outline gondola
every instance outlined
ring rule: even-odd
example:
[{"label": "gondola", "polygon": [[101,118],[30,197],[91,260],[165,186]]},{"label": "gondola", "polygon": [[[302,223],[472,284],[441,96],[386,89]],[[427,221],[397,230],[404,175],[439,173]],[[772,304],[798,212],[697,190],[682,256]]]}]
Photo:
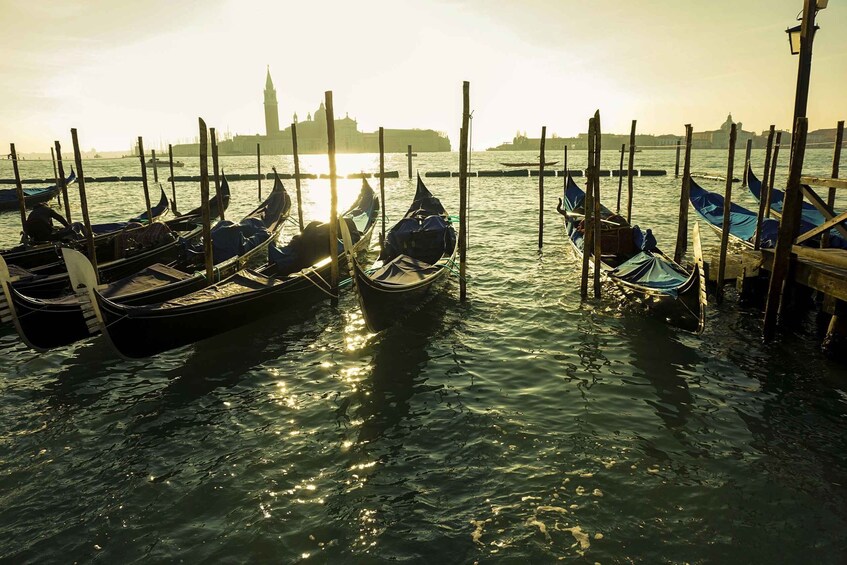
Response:
[{"label": "gondola", "polygon": [[[186,248],[177,261],[167,264],[157,263],[125,278],[100,287],[101,294],[120,304],[135,305],[164,301],[193,292],[231,276],[243,268],[279,235],[291,209],[291,200],[277,175],[273,189],[264,202],[237,224],[230,221],[221,221],[211,229],[214,264],[214,277],[211,281],[206,277],[201,244],[194,245],[197,249]],[[9,310],[8,315],[12,320],[20,337],[29,347],[41,351],[69,344],[88,337],[90,333],[78,298],[75,294],[54,299],[37,299],[27,296],[13,286],[4,262],[0,258],[0,282]]]},{"label": "gondola", "polygon": [[176,168],[184,167],[184,163],[180,161],[175,161],[171,162],[170,160],[156,158],[155,162],[152,158],[147,160],[147,165],[151,166],[164,167],[168,167],[172,166]]},{"label": "gondola", "polygon": [[[716,233],[721,234],[723,229],[723,213],[725,199],[723,195],[716,192],[708,191],[691,179],[689,199],[692,206],[696,212]],[[729,234],[729,239],[744,247],[753,248],[754,244],[757,222],[757,213],[733,202],[730,209]],[[765,248],[775,247],[779,225],[779,221],[772,218],[765,218],[762,223],[762,234],[760,240],[760,247]]]},{"label": "gondola", "polygon": [[[139,222],[131,222],[97,245],[98,270],[100,283],[108,283],[122,279],[152,264],[176,261],[186,243],[198,238],[202,230],[200,215],[193,212],[164,222],[157,221],[142,226]],[[54,298],[70,292],[70,283],[63,259],[39,266],[30,269],[12,268],[10,275],[16,279],[14,286],[23,294],[33,298]],[[225,176],[221,184],[224,205],[228,204],[229,188]],[[160,203],[167,210],[167,199],[163,193]],[[146,219],[146,213],[137,219]],[[215,205],[216,212],[218,206],[215,198]]]},{"label": "gondola", "polygon": [[379,257],[369,270],[363,269],[355,259],[349,263],[354,267],[352,276],[365,322],[370,331],[378,333],[422,305],[433,285],[446,277],[457,250],[457,236],[449,217],[439,200],[432,195],[418,175],[416,192],[412,203],[405,215],[391,229],[386,235],[385,244]]},{"label": "gondola", "polygon": [[[103,334],[121,355],[131,358],[145,357],[220,334],[281,311],[289,311],[330,296],[329,225],[313,222],[283,247],[270,246],[268,263],[257,269],[245,269],[219,283],[175,299],[148,305],[130,306],[116,303],[99,292],[91,265],[83,255],[69,250],[64,251],[76,291],[87,296],[85,316],[98,325]],[[351,209],[342,216],[355,235],[354,254],[360,254],[368,249],[380,203],[365,180],[358,199]],[[346,270],[345,253],[339,253],[339,267]]]},{"label": "gondola", "polygon": [[[655,239],[649,229],[643,232],[606,208],[601,206],[602,229],[601,244],[601,274],[611,281],[627,295],[632,295],[648,305],[651,311],[673,325],[698,334],[704,330],[706,299],[706,283],[698,229],[696,225],[694,243],[695,262],[693,270],[689,271],[669,258],[657,247]],[[564,206],[559,205],[559,212],[565,216],[564,223],[569,242],[577,255],[582,257],[584,240],[580,225],[584,217],[584,206],[585,194],[568,175],[564,198]]]},{"label": "gondola", "polygon": [[[802,205],[800,234],[824,223],[826,219],[822,213],[812,204],[804,201]],[[781,217],[784,201],[784,191],[771,187],[771,194],[770,207],[774,216]],[[761,200],[762,183],[755,175],[750,167],[747,172],[748,186],[750,192],[757,201]],[[838,230],[833,228],[829,232],[829,247],[847,249],[847,239]],[[819,244],[821,238],[819,236],[810,240]]]},{"label": "gondola", "polygon": [[[61,189],[61,184],[55,184],[45,188],[23,188],[25,208],[30,208],[38,203],[46,202],[57,196]],[[0,192],[0,211],[10,211],[19,210],[19,202],[17,189],[2,189]],[[76,181],[76,176],[72,168],[70,173],[65,181],[65,185],[69,185]]]}]

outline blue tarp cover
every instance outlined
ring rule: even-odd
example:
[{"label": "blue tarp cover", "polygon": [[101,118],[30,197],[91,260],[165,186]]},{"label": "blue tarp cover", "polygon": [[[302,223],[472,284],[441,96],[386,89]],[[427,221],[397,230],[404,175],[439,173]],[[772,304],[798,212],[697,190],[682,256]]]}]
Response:
[{"label": "blue tarp cover", "polygon": [[431,264],[425,263],[407,255],[400,255],[392,261],[375,272],[372,276],[372,278],[386,284],[407,285],[416,283],[434,274],[439,271],[441,267],[432,266]]},{"label": "blue tarp cover", "polygon": [[386,236],[386,244],[385,257],[391,258],[404,254],[429,264],[435,264],[445,253],[449,253],[455,248],[456,235],[450,223],[440,215],[431,215],[422,219],[417,217],[404,218],[397,222]]},{"label": "blue tarp cover", "polygon": [[[723,215],[724,197],[720,194],[705,190],[692,180],[691,185],[690,200],[693,206],[700,216],[711,224],[721,229],[723,224]],[[752,242],[755,237],[757,213],[749,210],[733,202],[730,209],[730,233],[734,236],[745,241]],[[762,221],[761,248],[773,248],[776,243],[779,224],[778,220],[771,218],[767,218]]]},{"label": "blue tarp cover", "polygon": [[610,274],[622,280],[632,283],[663,291],[675,295],[678,287],[687,280],[687,276],[677,271],[666,261],[647,252],[640,252],[610,272]]},{"label": "blue tarp cover", "polygon": [[270,233],[258,218],[247,218],[238,224],[227,220],[219,222],[212,228],[211,232],[214,264],[217,264],[242,254],[254,248],[269,238]]}]

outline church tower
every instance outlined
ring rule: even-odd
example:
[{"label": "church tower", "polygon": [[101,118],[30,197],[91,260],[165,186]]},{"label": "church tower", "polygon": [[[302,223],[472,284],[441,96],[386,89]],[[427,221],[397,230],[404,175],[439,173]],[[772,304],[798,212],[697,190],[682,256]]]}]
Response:
[{"label": "church tower", "polygon": [[276,93],[271,77],[268,66],[264,96],[264,106],[266,130],[266,135],[270,136],[279,134],[279,126],[278,107]]}]

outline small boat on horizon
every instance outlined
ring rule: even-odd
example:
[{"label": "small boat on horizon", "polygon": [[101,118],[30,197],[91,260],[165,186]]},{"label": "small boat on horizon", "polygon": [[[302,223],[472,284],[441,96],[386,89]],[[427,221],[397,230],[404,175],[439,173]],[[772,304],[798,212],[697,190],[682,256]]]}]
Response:
[{"label": "small boat on horizon", "polygon": [[152,158],[147,160],[147,165],[161,167],[167,167],[172,166],[177,168],[184,167],[184,163],[177,160],[172,162],[168,160],[156,158],[155,162]]}]

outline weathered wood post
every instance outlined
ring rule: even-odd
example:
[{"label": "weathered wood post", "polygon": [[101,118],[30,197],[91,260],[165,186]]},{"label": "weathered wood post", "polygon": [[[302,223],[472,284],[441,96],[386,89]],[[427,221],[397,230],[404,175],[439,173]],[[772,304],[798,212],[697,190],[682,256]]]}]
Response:
[{"label": "weathered wood post", "polygon": [[771,157],[773,144],[774,140],[775,126],[771,124],[767,140],[765,160],[760,192],[759,207],[757,217],[757,226],[754,241],[754,249],[759,250],[761,246],[761,228],[763,219],[766,217],[766,205],[767,201],[766,194],[769,190],[767,185],[770,175]]},{"label": "weathered wood post", "polygon": [[742,188],[746,188],[748,185],[748,180],[747,176],[750,165],[751,160],[752,142],[753,142],[752,138],[748,138],[746,142],[746,149],[744,165],[743,178]]},{"label": "weathered wood post", "polygon": [[153,162],[154,180],[154,182],[158,183],[158,162],[156,158],[156,154],[155,149],[151,149],[151,158]]},{"label": "weathered wood post", "polygon": [[408,145],[407,153],[408,167],[408,178],[411,179],[413,178],[412,155],[412,145]]},{"label": "weathered wood post", "polygon": [[304,225],[300,170],[297,134],[296,123],[292,123],[291,127],[292,137],[292,143],[294,167],[295,185],[298,204],[298,218],[299,226],[301,233],[304,229]]},{"label": "weathered wood post", "polygon": [[776,139],[774,147],[770,170],[770,176],[767,185],[767,191],[759,197],[765,199],[765,217],[770,217],[771,213],[771,209],[772,189],[775,185],[775,176],[782,137],[782,131],[778,131],[776,134]]},{"label": "weathered wood post", "polygon": [[[80,197],[80,204],[85,228],[88,256],[93,268],[99,283],[99,276],[98,265],[94,240],[87,204],[84,173],[81,153],[76,129],[72,127],[71,132],[74,155],[77,172],[77,180]],[[139,149],[143,159],[143,153],[140,145]]]},{"label": "weathered wood post", "polygon": [[169,165],[170,179],[172,191],[172,205],[174,209],[174,213],[176,214],[177,206],[177,199],[175,187],[174,163],[172,144],[168,144]]},{"label": "weathered wood post", "polygon": [[386,227],[385,200],[385,188],[384,165],[384,128],[380,126],[378,138],[379,146],[379,173],[380,177],[379,181],[381,214],[380,250],[384,249]]},{"label": "weathered wood post", "polygon": [[13,168],[15,177],[16,193],[18,201],[21,220],[22,232],[26,235],[25,225],[27,217],[26,214],[26,210],[25,197],[23,192],[18,163],[18,159],[14,143],[10,143],[10,150],[11,156],[13,163]]},{"label": "weathered wood post", "polygon": [[463,81],[463,107],[460,140],[459,186],[460,190],[459,223],[460,223],[459,238],[460,272],[460,298],[463,302],[467,297],[466,271],[467,253],[467,191],[468,169],[468,131],[470,115],[469,104],[469,81]]},{"label": "weathered wood post", "polygon": [[717,289],[716,294],[718,301],[722,301],[723,291],[723,286],[725,281],[726,261],[730,227],[730,221],[734,159],[737,136],[737,128],[735,123],[731,123],[730,132],[727,169],[722,224],[721,241],[719,259],[717,278]]},{"label": "weathered wood post", "polygon": [[564,162],[563,168],[565,179],[565,189],[567,186],[567,178],[569,174],[568,163],[568,147],[566,143],[563,152],[563,164]]},{"label": "weathered wood post", "polygon": [[593,117],[589,119],[588,136],[588,150],[586,174],[586,186],[583,203],[583,234],[582,263],[580,285],[580,295],[583,300],[587,298],[588,294],[588,279],[590,255],[593,248],[593,178],[595,166],[594,164],[595,154],[594,148],[595,136],[595,122]]},{"label": "weathered wood post", "polygon": [[[633,195],[634,171],[635,136],[636,130],[636,120],[632,120],[629,144],[628,172],[627,177],[628,190],[627,213],[627,222],[631,222],[631,216]],[[599,119],[598,122],[598,130],[597,132],[598,140],[601,134],[599,128]],[[599,155],[598,157],[597,167],[600,168]]]},{"label": "weathered wood post", "polygon": [[150,199],[146,166],[145,155],[143,145],[143,139],[139,135],[138,140],[139,157],[141,165],[142,179],[143,190],[144,194],[147,213],[147,224],[152,223],[153,219]]},{"label": "weathered wood post", "polygon": [[[53,147],[50,148],[52,167],[53,165],[54,178],[55,186],[61,186],[59,182],[56,162],[55,155]],[[61,200],[61,194],[57,194],[57,199]]]},{"label": "weathered wood post", "polygon": [[262,199],[262,176],[263,178],[261,167],[261,154],[260,143],[256,143],[257,169],[257,184],[258,200],[261,201]]},{"label": "weathered wood post", "polygon": [[682,186],[681,190],[679,212],[679,219],[677,237],[674,255],[675,262],[681,263],[687,248],[688,218],[688,210],[690,195],[690,168],[692,141],[693,130],[691,124],[685,124],[686,134],[685,151]]},{"label": "weathered wood post", "polygon": [[70,205],[68,198],[68,189],[64,170],[62,153],[60,144],[57,139],[54,144],[56,155],[56,159],[58,170],[59,181],[61,184],[65,210],[65,217],[69,223],[72,222]]},{"label": "weathered wood post", "polygon": [[681,148],[681,140],[677,140],[676,150],[675,173],[675,178],[679,177],[680,154]]},{"label": "weathered wood post", "polygon": [[337,306],[338,302],[339,286],[338,241],[337,196],[336,154],[333,100],[331,91],[325,91],[325,98],[326,115],[327,123],[328,149],[330,182],[330,218],[329,222],[330,232],[329,238],[330,242],[331,274],[330,280],[332,301],[332,306]]},{"label": "weathered wood post", "polygon": [[[593,230],[594,234],[593,245],[594,267],[593,277],[594,289],[594,297],[599,299],[601,295],[600,279],[601,269],[601,234],[602,226],[600,194],[600,175],[599,170],[601,166],[601,143],[602,133],[599,109],[594,114],[594,126],[595,134],[594,153],[593,204]],[[635,121],[633,119],[631,141],[634,141]],[[630,188],[630,204],[632,192]]]},{"label": "weathered wood post", "polygon": [[783,289],[787,277],[793,245],[799,228],[802,203],[802,194],[800,188],[800,177],[802,173],[808,124],[807,117],[798,117],[795,123],[792,139],[792,149],[788,183],[786,187],[783,209],[774,256],[765,311],[763,332],[765,340],[771,340],[775,334],[778,315],[782,301]]},{"label": "weathered wood post", "polygon": [[546,136],[546,126],[542,126],[542,131],[540,143],[539,174],[539,216],[538,239],[538,243],[539,251],[543,246],[544,196],[544,168]]},{"label": "weathered wood post", "polygon": [[619,179],[617,195],[616,209],[616,213],[619,214],[620,212],[621,200],[622,192],[623,170],[624,155],[625,151],[626,144],[622,144],[620,153],[619,176],[618,174]]},{"label": "weathered wood post", "polygon": [[[214,281],[214,268],[213,251],[211,237],[211,217],[209,201],[210,191],[208,167],[208,139],[206,123],[202,118],[199,118],[200,147],[199,145],[201,198],[202,226],[204,249],[204,259],[207,281],[211,282]],[[219,201],[218,207],[223,209],[223,202]]]},{"label": "weathered wood post", "polygon": [[[843,144],[844,120],[837,122],[836,138],[833,156],[832,173],[831,178],[838,178],[840,170],[841,149]],[[830,210],[834,209],[836,193],[836,188],[830,186],[828,193],[827,203]],[[821,248],[829,247],[829,229],[822,236]]]},{"label": "weathered wood post", "polygon": [[213,165],[213,171],[216,195],[217,198],[220,220],[225,220],[225,212],[223,204],[223,200],[221,192],[217,140],[215,128],[209,128]]}]

